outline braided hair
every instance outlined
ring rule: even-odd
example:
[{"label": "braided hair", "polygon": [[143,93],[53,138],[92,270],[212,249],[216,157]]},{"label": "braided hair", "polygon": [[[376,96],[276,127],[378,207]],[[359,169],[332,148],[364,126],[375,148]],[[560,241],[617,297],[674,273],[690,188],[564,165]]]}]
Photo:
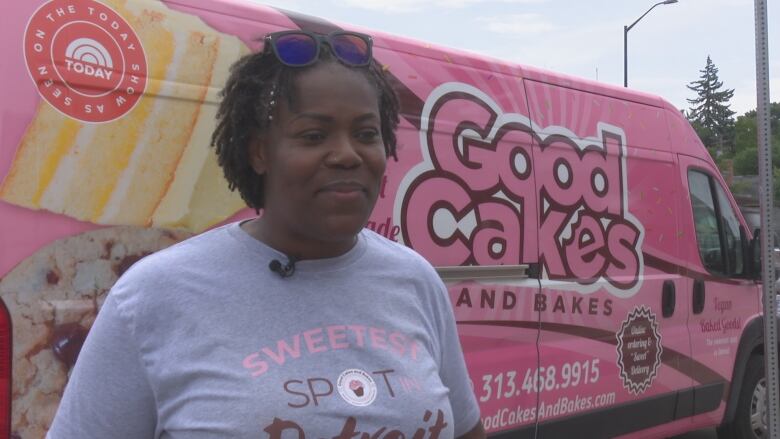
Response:
[{"label": "braided hair", "polygon": [[[217,112],[217,125],[211,139],[211,146],[215,147],[219,163],[231,190],[237,189],[247,205],[257,211],[264,207],[264,185],[263,176],[256,173],[252,167],[249,157],[249,146],[254,136],[260,135],[274,122],[270,117],[274,107],[273,100],[285,97],[293,107],[295,79],[300,73],[317,65],[305,67],[288,67],[280,63],[272,51],[262,51],[244,56],[231,66],[229,78],[220,94],[222,99]],[[372,60],[369,66],[354,68],[364,75],[377,91],[381,126],[381,133],[387,157],[392,157],[397,160],[395,130],[399,122],[399,100],[381,67]],[[318,62],[338,62],[326,45],[322,46]]]}]

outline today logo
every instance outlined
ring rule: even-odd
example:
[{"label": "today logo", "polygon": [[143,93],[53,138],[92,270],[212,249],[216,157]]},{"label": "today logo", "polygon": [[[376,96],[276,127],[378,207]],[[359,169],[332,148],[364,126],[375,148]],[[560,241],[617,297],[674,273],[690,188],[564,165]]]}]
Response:
[{"label": "today logo", "polygon": [[68,45],[65,51],[66,72],[77,75],[84,75],[99,80],[110,80],[113,73],[113,60],[107,48],[98,41],[90,38],[77,38]]},{"label": "today logo", "polygon": [[69,117],[85,122],[95,123],[112,121],[125,115],[136,105],[145,90],[147,82],[147,64],[144,51],[140,40],[128,22],[115,11],[102,3],[92,0],[52,0],[39,7],[29,20],[24,37],[24,54],[29,73],[40,95],[57,110]]}]

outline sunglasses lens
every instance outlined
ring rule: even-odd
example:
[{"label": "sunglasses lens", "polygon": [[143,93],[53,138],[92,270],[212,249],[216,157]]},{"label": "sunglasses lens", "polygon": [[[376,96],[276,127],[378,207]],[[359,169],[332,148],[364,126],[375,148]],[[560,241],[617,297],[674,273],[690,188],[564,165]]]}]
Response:
[{"label": "sunglasses lens", "polygon": [[317,52],[317,42],[310,36],[303,34],[288,34],[277,37],[274,42],[277,54],[280,60],[284,63],[293,66],[300,66],[305,65],[311,62],[315,59]]},{"label": "sunglasses lens", "polygon": [[352,34],[338,34],[331,37],[330,41],[333,49],[337,57],[344,62],[350,65],[359,66],[368,64],[370,60],[370,49],[369,42],[364,38],[360,36]]}]

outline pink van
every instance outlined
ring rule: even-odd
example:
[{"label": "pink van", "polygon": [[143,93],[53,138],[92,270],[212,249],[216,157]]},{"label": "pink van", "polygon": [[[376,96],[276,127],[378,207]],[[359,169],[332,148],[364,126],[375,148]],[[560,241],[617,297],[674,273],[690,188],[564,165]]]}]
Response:
[{"label": "pink van", "polygon": [[[712,159],[678,109],[659,97],[348,26],[375,36],[375,58],[392,76],[402,102],[398,162],[390,161],[379,201],[367,228],[415,249],[435,265],[448,286],[484,426],[493,437],[661,437],[717,425],[723,437],[764,438],[762,319],[757,269],[751,251],[756,245]],[[39,439],[46,433],[83,340],[113,282],[139,258],[219,224],[250,216],[238,195],[229,191],[208,145],[219,92],[231,63],[243,54],[259,49],[261,35],[288,28],[328,33],[341,25],[239,0],[29,0],[4,7],[0,107],[0,438]]]}]

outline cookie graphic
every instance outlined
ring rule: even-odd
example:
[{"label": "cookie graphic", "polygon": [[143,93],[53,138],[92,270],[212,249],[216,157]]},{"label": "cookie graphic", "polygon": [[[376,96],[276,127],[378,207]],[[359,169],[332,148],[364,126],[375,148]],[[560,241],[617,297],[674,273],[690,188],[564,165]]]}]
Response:
[{"label": "cookie graphic", "polygon": [[173,244],[191,235],[185,232],[122,226],[92,231],[55,241],[24,260],[0,280],[0,296],[8,309],[12,322],[13,345],[12,398],[12,437],[36,439],[43,438],[55,414],[71,368],[86,336],[108,291],[122,273],[142,257]]}]

